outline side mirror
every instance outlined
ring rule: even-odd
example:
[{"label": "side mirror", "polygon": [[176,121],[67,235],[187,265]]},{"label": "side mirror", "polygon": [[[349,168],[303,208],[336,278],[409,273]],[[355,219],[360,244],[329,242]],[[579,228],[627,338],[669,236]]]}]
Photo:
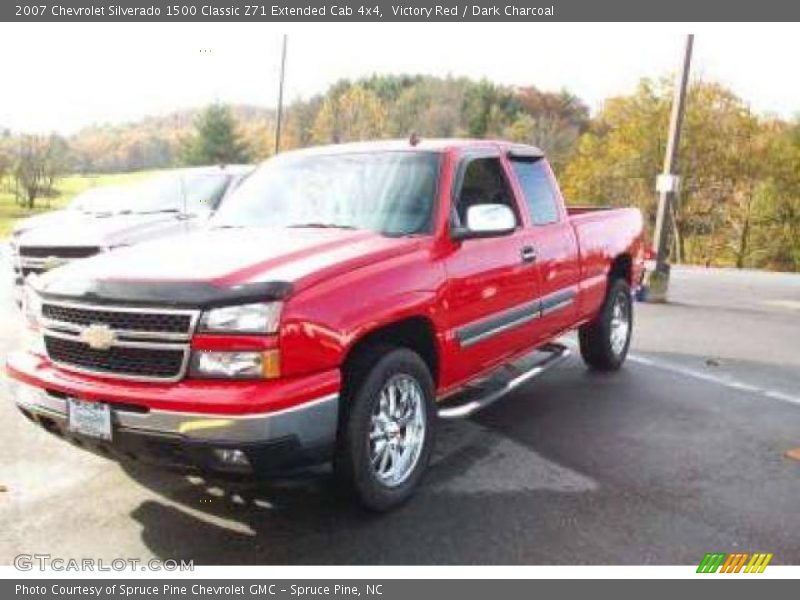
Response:
[{"label": "side mirror", "polygon": [[511,208],[503,204],[479,204],[468,207],[465,226],[457,228],[452,231],[452,238],[456,240],[497,237],[508,235],[514,232],[517,225],[515,216]]}]

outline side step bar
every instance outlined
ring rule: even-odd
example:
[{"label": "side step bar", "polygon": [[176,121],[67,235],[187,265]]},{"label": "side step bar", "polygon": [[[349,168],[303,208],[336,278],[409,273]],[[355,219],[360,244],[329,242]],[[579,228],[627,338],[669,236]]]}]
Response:
[{"label": "side step bar", "polygon": [[570,355],[570,351],[566,346],[556,343],[550,343],[511,363],[500,367],[492,374],[476,383],[468,385],[443,401],[438,411],[439,418],[452,419],[466,418],[495,402],[513,390],[566,359]]}]

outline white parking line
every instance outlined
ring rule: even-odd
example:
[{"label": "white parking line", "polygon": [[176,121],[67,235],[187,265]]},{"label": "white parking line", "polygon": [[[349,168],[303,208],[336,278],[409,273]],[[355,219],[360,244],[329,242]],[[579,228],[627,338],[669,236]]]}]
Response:
[{"label": "white parking line", "polygon": [[[639,364],[656,368],[684,376],[712,383],[743,392],[759,394],[771,399],[800,406],[800,397],[777,390],[773,390],[731,378],[703,372],[692,368],[659,361],[643,356],[635,354],[629,354],[626,359]],[[575,349],[579,346],[574,338],[562,338],[563,343]]]},{"label": "white parking line", "polygon": [[783,299],[776,299],[774,300],[769,300],[763,301],[763,304],[776,307],[789,309],[794,310],[800,310],[800,301],[795,300]]},{"label": "white parking line", "polygon": [[638,355],[629,354],[627,359],[634,362],[668,371],[677,374],[712,383],[740,391],[760,394],[768,398],[800,406],[800,398],[780,391],[769,389],[723,376],[719,376],[707,373],[690,368],[662,362]]}]

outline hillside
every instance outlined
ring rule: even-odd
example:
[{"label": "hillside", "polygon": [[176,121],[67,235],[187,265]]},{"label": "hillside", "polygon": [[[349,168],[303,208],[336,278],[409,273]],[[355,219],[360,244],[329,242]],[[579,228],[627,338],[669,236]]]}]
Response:
[{"label": "hillside", "polygon": [[[195,122],[203,107],[197,107],[177,111],[161,116],[149,116],[139,121],[122,124],[110,124],[98,125],[83,129],[67,139],[70,150],[70,169],[80,173],[104,173],[138,171],[138,170],[176,166],[182,163],[181,151],[186,139],[193,134]],[[231,105],[231,110],[240,127],[242,135],[251,146],[255,143],[259,131],[271,130],[274,119],[274,111],[247,105]]]},{"label": "hillside", "polygon": [[[536,139],[557,166],[563,165],[572,151],[579,135],[589,126],[589,110],[581,100],[567,91],[543,92],[532,86],[511,87],[463,78],[400,75],[396,76],[373,76],[355,81],[343,80],[333,85],[323,94],[291,103],[286,109],[282,147],[287,148],[300,147],[315,143],[333,143],[369,138],[406,137],[412,130],[425,137],[467,136],[472,137],[503,137],[526,141]],[[184,160],[183,145],[193,132],[197,116],[206,107],[194,107],[125,124],[99,125],[87,128],[68,138],[67,170],[82,173],[123,172],[180,165]],[[264,159],[273,152],[275,115],[273,110],[247,105],[231,105],[242,139],[254,160]]]}]

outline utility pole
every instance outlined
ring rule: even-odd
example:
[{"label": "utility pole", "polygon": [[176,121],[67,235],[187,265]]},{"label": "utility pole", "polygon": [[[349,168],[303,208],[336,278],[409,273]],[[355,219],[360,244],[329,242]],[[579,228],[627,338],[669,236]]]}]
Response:
[{"label": "utility pole", "polygon": [[675,172],[679,148],[693,46],[694,34],[689,34],[686,38],[683,61],[676,81],[669,128],[667,146],[664,159],[663,172],[657,179],[656,188],[659,194],[659,199],[654,238],[656,254],[656,267],[649,277],[649,289],[648,300],[654,302],[666,302],[670,275],[670,267],[668,260],[671,241],[670,228],[672,208],[677,200],[679,190],[680,178]]},{"label": "utility pole", "polygon": [[280,150],[281,128],[282,124],[283,102],[286,57],[287,47],[287,36],[285,33],[283,37],[282,48],[279,89],[278,103],[277,108],[277,118],[275,136],[275,142],[274,153],[278,154]]}]

